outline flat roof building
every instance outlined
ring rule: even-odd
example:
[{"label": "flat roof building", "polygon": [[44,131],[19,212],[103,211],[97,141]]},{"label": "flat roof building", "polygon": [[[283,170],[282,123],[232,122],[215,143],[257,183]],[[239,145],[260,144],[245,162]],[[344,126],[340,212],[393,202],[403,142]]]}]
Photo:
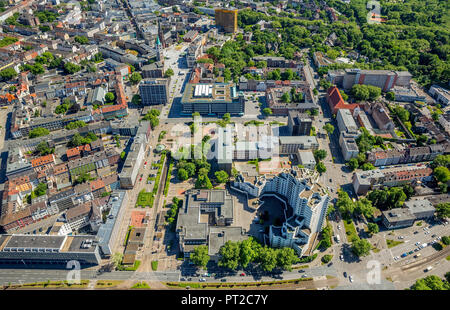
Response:
[{"label": "flat roof building", "polygon": [[225,32],[235,33],[237,31],[238,27],[237,18],[238,14],[238,10],[234,8],[222,8],[218,9],[215,9],[215,21],[216,25],[221,27],[223,28]]},{"label": "flat roof building", "polygon": [[188,83],[187,85],[181,101],[182,107],[182,113],[191,115],[192,113],[197,112],[203,115],[215,115],[220,116],[229,113],[232,115],[243,115],[245,111],[245,101],[244,97],[238,93],[235,85],[231,83],[197,84]]},{"label": "flat roof building", "polygon": [[166,105],[169,99],[169,79],[161,78],[151,78],[147,79],[143,79],[139,85],[139,91],[141,98],[143,106],[153,105],[157,105],[161,104]]},{"label": "flat roof building", "polygon": [[99,248],[95,240],[95,236],[83,236],[85,235],[73,236],[43,235],[0,235],[0,262],[3,264],[48,264],[54,266],[60,266],[65,269],[68,261],[77,260],[83,266],[99,265],[101,260],[99,252]]}]

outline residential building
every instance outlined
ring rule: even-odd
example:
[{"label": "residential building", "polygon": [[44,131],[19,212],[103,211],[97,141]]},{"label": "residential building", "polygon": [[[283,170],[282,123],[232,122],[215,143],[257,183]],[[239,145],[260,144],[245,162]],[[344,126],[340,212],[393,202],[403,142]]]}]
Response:
[{"label": "residential building", "polygon": [[358,195],[365,195],[369,190],[378,189],[384,187],[389,187],[400,186],[418,181],[429,181],[432,177],[432,169],[425,166],[408,166],[406,167],[400,167],[389,169],[378,169],[354,173],[352,179],[353,188]]}]

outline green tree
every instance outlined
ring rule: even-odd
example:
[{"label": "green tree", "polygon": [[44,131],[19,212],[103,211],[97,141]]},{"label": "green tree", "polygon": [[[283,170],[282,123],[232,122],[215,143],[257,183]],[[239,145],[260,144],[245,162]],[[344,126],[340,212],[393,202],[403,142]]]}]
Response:
[{"label": "green tree", "polygon": [[37,127],[29,132],[29,138],[33,138],[47,135],[51,132],[48,129],[40,127]]},{"label": "green tree", "polygon": [[139,83],[142,79],[142,77],[140,73],[136,72],[135,72],[131,74],[130,78],[130,82],[134,85],[140,84]]},{"label": "green tree", "polygon": [[210,180],[206,174],[199,174],[199,175],[195,183],[195,188],[198,189],[202,189],[202,188],[206,189],[210,189],[213,187]]},{"label": "green tree", "polygon": [[262,248],[261,249],[259,255],[260,266],[262,270],[270,272],[271,271],[277,266],[277,251],[273,249],[266,246]]},{"label": "green tree", "polygon": [[320,161],[326,158],[327,154],[328,153],[324,150],[315,150],[314,153],[313,153],[316,160],[316,161]]},{"label": "green tree", "polygon": [[343,191],[339,191],[338,194],[338,199],[336,203],[336,206],[344,218],[351,218],[352,215],[355,209],[355,204],[350,198],[347,192]]},{"label": "green tree", "polygon": [[323,256],[321,260],[322,262],[326,264],[330,262],[333,256],[329,254],[327,254]]},{"label": "green tree", "polygon": [[227,172],[223,170],[215,172],[216,181],[219,183],[224,183],[228,182],[229,178],[229,176]]},{"label": "green tree", "polygon": [[182,169],[178,169],[177,177],[182,181],[184,181],[188,179],[189,177],[188,173],[185,169],[181,168]]},{"label": "green tree", "polygon": [[371,235],[375,234],[379,232],[379,226],[375,223],[368,223],[368,230]]},{"label": "green tree", "polygon": [[219,252],[220,258],[218,264],[221,267],[227,268],[232,270],[236,270],[239,264],[240,256],[240,247],[238,243],[236,242],[228,241],[220,248]]},{"label": "green tree", "polygon": [[87,37],[83,36],[75,36],[75,39],[74,37],[75,42],[79,43],[80,44],[87,44],[89,43],[89,39]]},{"label": "green tree", "polygon": [[250,237],[249,238],[239,243],[239,264],[244,268],[246,268],[250,262],[253,262],[256,258],[258,254],[256,250],[255,249],[255,244],[253,243],[258,243]]},{"label": "green tree", "polygon": [[70,62],[68,62],[64,64],[64,71],[69,74],[73,74],[81,70],[81,66],[75,64]]},{"label": "green tree", "polygon": [[369,99],[370,95],[369,90],[366,85],[358,84],[354,84],[351,90],[351,93],[356,100],[360,101],[364,101]]},{"label": "green tree", "polygon": [[272,115],[272,109],[270,108],[264,108],[263,110],[263,114],[266,116],[268,116]]},{"label": "green tree", "polygon": [[174,75],[174,73],[173,69],[170,68],[166,70],[164,75],[167,79],[168,78]]},{"label": "green tree", "polygon": [[189,176],[190,177],[194,176],[196,171],[196,167],[194,163],[189,163],[191,162],[187,163],[186,164],[184,168],[187,172]]},{"label": "green tree", "polygon": [[10,67],[11,68],[7,68],[1,71],[0,72],[0,77],[4,80],[10,80],[16,77],[17,77],[17,73],[14,69]]},{"label": "green tree", "polygon": [[328,123],[324,125],[323,128],[328,134],[332,134],[334,132],[334,128],[335,129],[333,125],[329,123]]},{"label": "green tree", "polygon": [[122,263],[123,258],[123,254],[121,253],[114,253],[111,257],[111,261],[116,269],[120,267]]},{"label": "green tree", "polygon": [[366,198],[362,198],[356,202],[354,212],[358,214],[360,214],[369,219],[373,218],[373,216],[375,209],[372,205],[372,202]]},{"label": "green tree", "polygon": [[440,166],[434,169],[434,175],[436,179],[440,182],[445,183],[450,179],[450,172],[448,168]]},{"label": "green tree", "polygon": [[111,103],[114,102],[115,98],[115,97],[114,93],[110,92],[107,92],[105,95],[105,100],[107,103]]},{"label": "green tree", "polygon": [[36,148],[36,151],[42,156],[54,153],[54,148],[50,148],[47,142],[45,141],[43,141],[39,143]]},{"label": "green tree", "polygon": [[326,168],[325,166],[322,162],[318,162],[320,163],[317,163],[315,168],[316,168],[317,171],[321,174],[325,172],[326,172]]},{"label": "green tree", "polygon": [[411,290],[445,290],[445,284],[443,280],[437,276],[435,275],[431,275],[424,278],[417,280],[416,283],[411,286]]},{"label": "green tree", "polygon": [[444,202],[436,205],[436,216],[441,219],[444,219],[450,217],[450,202]]},{"label": "green tree", "polygon": [[395,96],[394,92],[387,92],[386,95],[386,99],[390,101],[395,101]]},{"label": "green tree", "polygon": [[191,261],[197,266],[202,267],[206,267],[209,260],[210,260],[210,256],[208,254],[208,246],[204,245],[200,245],[200,246],[195,247],[193,251],[190,256]]},{"label": "green tree", "polygon": [[292,264],[298,263],[299,259],[295,252],[292,248],[284,247],[280,249],[278,249],[276,255],[277,267],[281,268],[284,270],[292,271]]},{"label": "green tree", "polygon": [[231,118],[230,113],[225,113],[222,118],[225,122],[229,122]]},{"label": "green tree", "polygon": [[369,170],[373,170],[376,168],[372,165],[374,164],[368,163],[364,163],[361,168],[363,168],[361,169],[365,171]]},{"label": "green tree", "polygon": [[353,171],[356,170],[359,166],[358,159],[356,158],[351,158],[346,164],[346,166],[350,168],[352,172]]},{"label": "green tree", "polygon": [[372,247],[370,243],[367,240],[363,239],[359,239],[361,240],[354,241],[351,248],[354,254],[358,256],[358,257],[365,256],[369,254]]},{"label": "green tree", "polygon": [[281,101],[285,103],[290,103],[291,101],[291,97],[289,93],[290,92],[285,92],[281,97]]}]

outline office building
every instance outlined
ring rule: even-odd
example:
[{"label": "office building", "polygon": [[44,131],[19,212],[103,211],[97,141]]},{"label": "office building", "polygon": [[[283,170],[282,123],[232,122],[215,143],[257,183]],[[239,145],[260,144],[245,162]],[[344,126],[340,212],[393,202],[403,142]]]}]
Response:
[{"label": "office building", "polygon": [[227,113],[234,115],[242,116],[245,111],[245,100],[243,95],[238,94],[235,84],[229,83],[198,84],[187,83],[181,102],[182,106],[182,113],[190,115],[196,111],[202,115],[210,115],[221,116]]},{"label": "office building", "polygon": [[292,136],[309,136],[311,131],[312,123],[312,119],[309,115],[300,113],[296,111],[289,111],[288,114],[288,123],[289,131]]},{"label": "office building", "polygon": [[3,265],[7,264],[22,265],[38,264],[41,265],[51,265],[54,267],[59,267],[65,269],[69,261],[78,261],[81,266],[90,266],[100,264],[101,260],[98,247],[94,236],[89,236],[79,235],[75,236],[43,235],[0,235],[0,263]]},{"label": "office building", "polygon": [[157,79],[159,78],[154,79],[150,78],[150,79],[143,79],[139,85],[139,90],[142,102],[144,106],[152,105],[167,104],[169,99],[169,79]]},{"label": "office building", "polygon": [[237,9],[223,8],[219,8],[221,9],[215,9],[215,21],[216,25],[224,29],[225,32],[234,33],[237,31],[238,27],[237,21],[238,11]]}]

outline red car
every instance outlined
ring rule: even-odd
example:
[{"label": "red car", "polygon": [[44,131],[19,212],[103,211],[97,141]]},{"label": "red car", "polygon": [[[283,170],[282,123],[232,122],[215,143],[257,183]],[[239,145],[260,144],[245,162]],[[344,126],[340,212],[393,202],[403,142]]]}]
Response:
[{"label": "red car", "polygon": [[147,161],[143,164],[146,165],[147,165]]},{"label": "red car", "polygon": [[245,276],[245,273],[241,273],[240,276]]}]

